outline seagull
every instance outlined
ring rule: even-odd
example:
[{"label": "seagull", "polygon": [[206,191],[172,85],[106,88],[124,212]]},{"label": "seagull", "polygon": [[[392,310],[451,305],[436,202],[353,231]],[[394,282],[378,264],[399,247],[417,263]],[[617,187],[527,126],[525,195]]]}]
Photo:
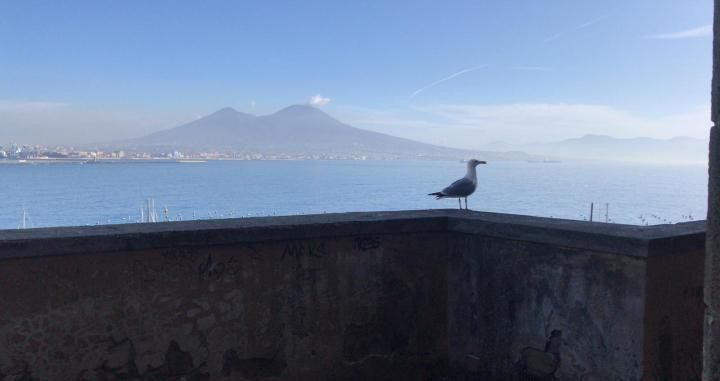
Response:
[{"label": "seagull", "polygon": [[486,164],[486,162],[472,159],[467,162],[467,171],[465,177],[461,178],[439,192],[431,193],[428,195],[432,196],[436,196],[436,199],[449,198],[458,198],[459,209],[462,209],[461,198],[465,198],[465,208],[467,211],[467,197],[471,195],[475,191],[477,184],[476,166],[480,164]]}]

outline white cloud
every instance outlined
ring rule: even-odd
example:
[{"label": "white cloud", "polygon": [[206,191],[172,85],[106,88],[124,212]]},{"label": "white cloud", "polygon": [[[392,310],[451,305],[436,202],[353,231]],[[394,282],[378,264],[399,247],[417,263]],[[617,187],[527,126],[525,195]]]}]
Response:
[{"label": "white cloud", "polygon": [[475,71],[483,68],[488,65],[481,65],[475,67],[467,68],[436,81],[432,83],[413,92],[409,97],[411,99],[418,95],[418,94],[439,84],[469,72]]},{"label": "white cloud", "polygon": [[422,107],[416,110],[445,118],[455,126],[474,131],[476,142],[481,139],[487,142],[498,140],[527,143],[535,141],[560,139],[592,133],[603,133],[615,136],[627,135],[628,131],[643,132],[648,131],[649,127],[646,121],[610,107],[599,105],[565,104],[507,104],[503,105],[443,105]]},{"label": "white cloud", "polygon": [[410,113],[401,111],[394,113],[364,113],[348,122],[356,126],[431,143],[471,149],[478,149],[489,143],[502,141],[513,144],[523,144],[547,142],[582,136],[588,134],[600,134],[623,138],[644,136],[659,138],[668,138],[676,136],[706,137],[709,130],[709,109],[705,106],[680,114],[655,117],[644,117],[605,105],[585,104],[559,104],[516,104],[482,105],[463,104],[451,105],[430,105],[413,107]]},{"label": "white cloud", "polygon": [[442,116],[457,125],[474,127],[490,136],[507,139],[537,141],[561,139],[590,133],[611,135],[617,137],[628,137],[646,136],[667,138],[680,135],[701,137],[706,135],[709,124],[709,111],[704,106],[685,114],[653,118],[639,116],[605,105],[581,104],[506,104],[504,105],[443,105],[417,108],[421,111]]},{"label": "white cloud", "polygon": [[668,33],[653,34],[644,36],[644,38],[649,39],[681,39],[703,37],[712,36],[713,28],[712,24],[708,24],[699,27],[676,32]]},{"label": "white cloud", "polygon": [[326,105],[330,103],[331,99],[326,97],[324,97],[319,94],[312,96],[309,100],[309,104],[316,107],[321,107]]}]

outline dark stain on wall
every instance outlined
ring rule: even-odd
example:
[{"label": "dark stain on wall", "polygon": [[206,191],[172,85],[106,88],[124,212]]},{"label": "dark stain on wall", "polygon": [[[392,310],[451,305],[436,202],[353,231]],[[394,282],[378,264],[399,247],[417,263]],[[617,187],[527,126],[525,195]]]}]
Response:
[{"label": "dark stain on wall", "polygon": [[206,370],[206,364],[202,363],[195,367],[193,359],[190,353],[181,350],[177,342],[170,341],[162,363],[156,367],[149,367],[142,372],[139,371],[136,362],[137,353],[132,341],[127,339],[117,342],[111,340],[106,360],[97,368],[91,371],[86,370],[79,373],[78,380],[141,380],[145,381],[164,380],[180,380],[205,381],[210,379],[210,375]]}]

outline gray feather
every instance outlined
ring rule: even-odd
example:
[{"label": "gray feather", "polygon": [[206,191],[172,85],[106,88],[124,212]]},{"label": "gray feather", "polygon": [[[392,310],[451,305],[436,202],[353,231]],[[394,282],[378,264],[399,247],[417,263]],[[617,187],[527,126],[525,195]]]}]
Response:
[{"label": "gray feather", "polygon": [[470,195],[474,192],[476,188],[476,184],[471,180],[467,178],[463,178],[452,183],[452,184],[441,191],[442,195],[446,197],[466,197]]}]

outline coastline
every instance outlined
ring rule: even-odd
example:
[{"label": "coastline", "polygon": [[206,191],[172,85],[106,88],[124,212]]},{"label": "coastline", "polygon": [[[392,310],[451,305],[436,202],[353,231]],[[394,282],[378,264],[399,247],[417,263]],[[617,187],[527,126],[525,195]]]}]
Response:
[{"label": "coastline", "polygon": [[156,164],[179,163],[204,163],[209,160],[203,159],[176,159],[154,158],[140,158],[136,159],[132,158],[128,159],[122,158],[118,159],[112,158],[94,159],[72,158],[35,158],[31,159],[12,159],[0,160],[0,165],[26,165],[49,164],[89,164],[93,165],[98,164],[126,164],[130,163],[143,164]]}]

